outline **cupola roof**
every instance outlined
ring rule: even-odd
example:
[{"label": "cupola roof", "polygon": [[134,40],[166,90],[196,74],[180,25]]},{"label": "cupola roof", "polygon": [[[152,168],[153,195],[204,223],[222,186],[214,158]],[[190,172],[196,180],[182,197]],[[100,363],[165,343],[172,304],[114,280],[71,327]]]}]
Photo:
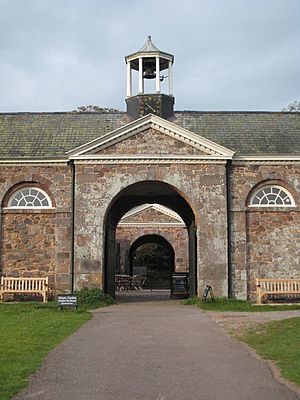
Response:
[{"label": "cupola roof", "polygon": [[143,57],[158,57],[160,58],[161,70],[167,68],[168,66],[168,61],[174,62],[174,56],[171,54],[164,52],[160,50],[154,45],[152,41],[151,36],[148,36],[146,43],[144,44],[140,50],[125,57],[125,60],[127,64],[130,60],[132,63],[132,68],[136,70],[138,70],[138,58]]},{"label": "cupola roof", "polygon": [[149,35],[146,42],[143,46],[138,52],[160,52],[160,51],[153,43],[150,35]]}]

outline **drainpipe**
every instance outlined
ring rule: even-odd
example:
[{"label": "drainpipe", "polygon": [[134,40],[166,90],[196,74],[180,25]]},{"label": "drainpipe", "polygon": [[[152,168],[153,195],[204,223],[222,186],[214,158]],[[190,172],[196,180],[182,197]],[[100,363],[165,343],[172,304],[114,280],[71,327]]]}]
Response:
[{"label": "drainpipe", "polygon": [[226,169],[226,186],[227,190],[226,192],[227,214],[227,251],[228,273],[228,297],[231,298],[232,296],[232,253],[231,255],[232,249],[232,238],[231,229],[232,225],[231,216],[231,178],[230,180],[232,165],[232,160],[227,160]]},{"label": "drainpipe", "polygon": [[75,222],[75,170],[75,165],[73,160],[69,160],[69,164],[71,168],[71,173],[72,177],[71,184],[71,247],[70,264],[71,286],[71,293],[74,293],[74,263],[75,241],[75,228],[74,230]]}]

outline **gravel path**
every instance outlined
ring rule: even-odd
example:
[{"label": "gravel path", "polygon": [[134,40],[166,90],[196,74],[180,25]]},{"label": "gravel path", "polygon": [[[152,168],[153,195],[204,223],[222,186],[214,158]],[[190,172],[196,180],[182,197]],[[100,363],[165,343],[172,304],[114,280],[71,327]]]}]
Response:
[{"label": "gravel path", "polygon": [[218,324],[222,326],[226,331],[232,333],[237,334],[241,333],[247,329],[258,324],[269,322],[269,321],[285,319],[296,317],[300,317],[300,310],[292,310],[288,311],[282,311],[260,312],[224,312],[206,311],[206,314]]},{"label": "gravel path", "polygon": [[36,374],[32,376],[28,388],[13,399],[57,400],[180,400],[293,400],[300,399],[300,396],[276,380],[267,364],[253,355],[245,345],[230,337],[204,313],[195,307],[185,306],[175,301],[165,301],[152,303],[121,304],[97,310],[93,314],[93,318],[53,351],[47,357]]}]

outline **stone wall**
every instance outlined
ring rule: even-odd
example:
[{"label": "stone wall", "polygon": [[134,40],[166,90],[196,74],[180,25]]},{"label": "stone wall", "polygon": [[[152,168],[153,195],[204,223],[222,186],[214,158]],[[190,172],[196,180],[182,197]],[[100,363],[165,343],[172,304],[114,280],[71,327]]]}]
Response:
[{"label": "stone wall", "polygon": [[189,267],[188,260],[188,237],[186,227],[145,227],[131,227],[118,225],[116,233],[116,237],[117,241],[120,245],[120,260],[121,270],[127,273],[129,272],[129,252],[132,245],[137,239],[145,235],[151,235],[155,234],[161,236],[169,242],[174,249],[175,257],[175,272],[187,272]]},{"label": "stone wall", "polygon": [[[296,164],[284,165],[253,165],[249,164],[233,166],[231,179],[232,201],[231,213],[232,217],[232,247],[233,281],[233,292],[237,297],[254,299],[255,291],[255,277],[300,278],[300,210],[299,206],[300,196],[300,166]],[[296,206],[290,208],[282,207],[252,208],[248,206],[250,195],[257,186],[266,184],[274,184],[286,188],[294,198]]]},{"label": "stone wall", "polygon": [[[197,268],[198,290],[201,294],[205,284],[210,283],[214,287],[216,295],[227,296],[227,226],[226,203],[226,183],[225,164],[210,164],[199,163],[191,164],[180,163],[168,164],[136,164],[132,163],[124,164],[99,164],[91,162],[76,165],[75,257],[76,286],[92,285],[99,286],[102,281],[104,267],[105,224],[107,211],[114,198],[124,189],[135,183],[146,181],[154,181],[163,182],[172,186],[186,199],[195,214],[197,241]],[[125,155],[129,150],[123,142],[122,150]]]},{"label": "stone wall", "polygon": [[134,135],[116,144],[101,150],[101,155],[117,154],[124,155],[129,154],[140,155],[145,154],[149,155],[152,152],[157,155],[164,155],[168,154],[177,155],[190,155],[195,154],[200,155],[207,154],[202,151],[168,135],[151,128]]},{"label": "stone wall", "polygon": [[[70,291],[70,267],[71,245],[71,181],[72,177],[70,168],[66,165],[32,166],[0,166],[0,200],[2,205],[1,212],[1,262],[0,266],[1,274],[17,276],[49,276],[51,284],[59,291]],[[53,209],[15,210],[6,208],[9,197],[16,189],[24,186],[34,186],[42,189],[51,197]]]},{"label": "stone wall", "polygon": [[249,294],[252,299],[256,290],[255,283],[256,277],[265,278],[296,278],[300,279],[300,247],[299,243],[300,233],[300,213],[291,211],[273,211],[268,211],[252,212],[247,215],[249,229],[247,238],[248,250],[249,288]]},{"label": "stone wall", "polygon": [[[190,205],[195,215],[197,240],[197,266],[198,294],[202,293],[203,285],[211,283],[217,295],[227,296],[227,233],[225,165],[200,163],[140,164],[103,164],[91,162],[76,165],[75,236],[75,269],[77,286],[102,286],[104,266],[105,223],[107,211],[114,198],[124,189],[137,182],[150,181],[164,182],[174,188]],[[240,298],[253,298],[256,276],[300,278],[300,240],[300,166],[295,164],[279,165],[256,165],[245,162],[242,166],[234,163],[231,176],[232,262],[233,294]],[[3,165],[0,169],[0,185],[1,217],[0,274],[30,276],[50,275],[58,291],[68,291],[70,287],[71,239],[71,203],[72,171],[68,165],[29,166]],[[273,183],[285,187],[294,197],[296,208],[248,208],[249,194],[262,183]],[[55,208],[46,210],[10,210],[5,207],[12,190],[23,184],[37,186],[47,191]],[[148,230],[144,227],[134,230],[128,244],[143,234],[160,234],[172,243],[171,232],[157,229]],[[187,254],[181,245],[176,248],[182,237],[178,230],[175,241],[176,265],[181,269],[186,262],[182,255]],[[121,151],[131,152],[123,142]],[[168,216],[160,221],[169,222]],[[128,237],[128,231],[121,234]]]},{"label": "stone wall", "polygon": [[5,275],[10,276],[34,277],[45,276],[51,276],[50,280],[53,284],[55,273],[56,258],[55,233],[55,225],[52,213],[30,213],[26,210],[25,212],[11,212],[2,214],[2,224],[3,229],[2,242],[2,258],[1,256],[2,271]]}]

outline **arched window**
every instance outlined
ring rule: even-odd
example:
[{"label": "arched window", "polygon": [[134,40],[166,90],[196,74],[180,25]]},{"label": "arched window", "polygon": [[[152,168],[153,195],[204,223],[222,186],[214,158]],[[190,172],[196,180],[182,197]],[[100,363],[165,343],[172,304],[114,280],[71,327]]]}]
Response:
[{"label": "arched window", "polygon": [[23,187],[13,193],[9,200],[8,205],[9,208],[49,208],[52,206],[51,201],[48,195],[44,191],[39,188],[33,187]]},{"label": "arched window", "polygon": [[280,186],[272,185],[267,185],[256,190],[252,197],[249,205],[253,207],[290,207],[295,205],[293,198],[289,192],[284,188]]}]

